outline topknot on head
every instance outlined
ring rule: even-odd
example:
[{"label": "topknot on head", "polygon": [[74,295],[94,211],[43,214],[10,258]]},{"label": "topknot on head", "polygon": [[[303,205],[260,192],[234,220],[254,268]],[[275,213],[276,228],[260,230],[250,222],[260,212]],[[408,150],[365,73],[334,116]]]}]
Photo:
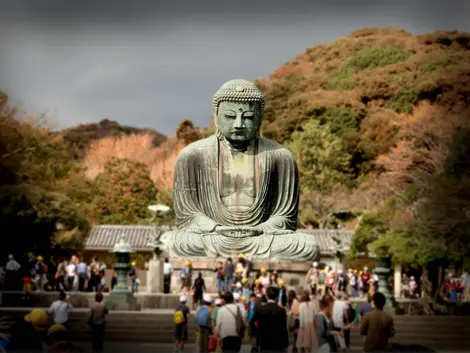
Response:
[{"label": "topknot on head", "polygon": [[213,110],[216,115],[217,113],[219,104],[224,101],[229,102],[256,102],[260,103],[260,108],[262,112],[264,108],[264,96],[254,83],[246,80],[239,79],[236,79],[225,82],[215,94],[213,98]]}]

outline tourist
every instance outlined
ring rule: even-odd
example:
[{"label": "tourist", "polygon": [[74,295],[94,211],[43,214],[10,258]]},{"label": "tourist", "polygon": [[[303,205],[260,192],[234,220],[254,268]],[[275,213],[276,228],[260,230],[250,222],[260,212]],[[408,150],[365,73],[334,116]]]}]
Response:
[{"label": "tourist", "polygon": [[41,309],[34,309],[24,317],[24,321],[16,321],[11,330],[11,339],[8,345],[8,351],[15,352],[23,352],[27,353],[36,352],[46,352],[46,341],[49,318],[47,312]]},{"label": "tourist", "polygon": [[243,297],[249,298],[251,296],[251,292],[249,283],[248,278],[243,278],[241,282],[242,286],[242,293],[241,293]]},{"label": "tourist", "polygon": [[344,337],[344,341],[347,349],[351,348],[350,347],[350,339],[351,329],[354,325],[355,327],[356,318],[357,314],[355,309],[352,306],[346,295],[344,299],[345,300],[347,307],[345,312],[344,321],[343,333]]},{"label": "tourist", "polygon": [[225,291],[227,291],[232,292],[233,288],[232,288],[234,276],[235,268],[233,264],[232,258],[228,258],[226,261],[224,268],[224,287]]},{"label": "tourist", "polygon": [[388,342],[389,338],[393,337],[395,333],[393,317],[384,311],[383,311],[386,301],[385,297],[382,293],[378,292],[373,295],[372,304],[373,309],[364,316],[360,326],[360,335],[365,336],[363,348],[364,352],[385,352],[388,348]]},{"label": "tourist", "polygon": [[242,317],[245,323],[246,323],[247,317],[245,305],[242,301],[241,295],[238,293],[233,293],[233,295],[234,303],[239,307],[241,314]]},{"label": "tourist", "polygon": [[99,290],[101,286],[100,269],[100,265],[98,256],[95,256],[89,266],[89,272],[88,291],[93,292],[99,292]]},{"label": "tourist", "polygon": [[360,315],[360,320],[362,323],[362,319],[366,313],[370,311],[372,308],[371,301],[372,303],[372,296],[368,296],[367,299],[367,303],[361,306],[359,313]]},{"label": "tourist", "polygon": [[236,272],[240,274],[242,278],[245,277],[247,277],[247,268],[245,259],[245,255],[242,253],[241,252],[238,256],[238,261],[236,267]]},{"label": "tourist", "polygon": [[64,291],[60,291],[58,300],[54,301],[49,309],[49,313],[53,315],[54,323],[63,325],[67,328],[69,317],[69,313],[72,311],[73,307],[70,303],[70,298]]},{"label": "tourist", "polygon": [[217,315],[216,328],[216,333],[222,344],[222,351],[225,353],[236,353],[240,351],[242,339],[244,335],[244,329],[245,331],[244,323],[239,306],[234,303],[233,293],[227,291],[224,295],[224,299],[225,305],[220,308]]},{"label": "tourist", "polygon": [[99,286],[97,291],[100,292],[106,287],[106,272],[107,266],[103,261],[99,263]]},{"label": "tourist", "polygon": [[242,295],[242,283],[240,282],[235,282],[234,284],[234,288],[232,292],[235,295],[236,294],[240,296]]},{"label": "tourist", "polygon": [[296,344],[298,350],[302,353],[310,353],[312,350],[317,348],[317,341],[314,328],[314,318],[316,314],[315,309],[310,299],[310,294],[307,290],[302,294],[299,306],[299,326]]},{"label": "tourist", "polygon": [[269,287],[271,279],[270,278],[269,274],[265,268],[261,268],[260,271],[260,276],[259,278],[261,282],[261,284],[265,289],[268,287]]},{"label": "tourist", "polygon": [[180,271],[181,289],[183,292],[188,293],[191,287],[190,282],[191,284],[191,278],[190,280],[191,272],[191,263],[190,261],[186,261],[183,267]]},{"label": "tourist", "polygon": [[197,306],[198,305],[202,304],[203,296],[203,294],[206,290],[205,282],[202,276],[202,275],[201,271],[200,273],[199,271],[198,276],[194,282],[193,288],[192,289],[194,290],[193,309],[195,310]]},{"label": "tourist", "polygon": [[13,255],[11,253],[8,257],[8,261],[5,266],[4,271],[5,269],[4,286],[5,290],[14,290],[19,288],[21,282],[20,281],[20,271],[21,267],[19,263],[15,260]]},{"label": "tourist", "polygon": [[213,330],[215,330],[216,323],[217,319],[218,312],[220,308],[221,306],[222,308],[223,303],[221,298],[217,298],[214,303],[215,307],[213,309],[211,314],[212,326]]},{"label": "tourist", "polygon": [[350,273],[348,276],[348,285],[350,289],[350,294],[353,298],[357,298],[358,296],[358,281],[357,270],[351,270],[350,268]]},{"label": "tourist", "polygon": [[341,270],[338,270],[337,283],[336,281],[337,290],[340,294],[344,294],[346,293],[347,281],[347,277],[345,273]]},{"label": "tourist", "polygon": [[66,268],[67,280],[67,287],[68,291],[73,291],[74,289],[74,285],[76,281],[77,276],[76,265],[73,261],[73,257],[70,262],[68,264]]},{"label": "tourist", "polygon": [[199,328],[199,347],[200,353],[208,353],[208,344],[209,338],[212,332],[210,306],[212,302],[212,298],[208,295],[204,295],[202,299],[202,305],[196,315],[195,321]]},{"label": "tourist", "polygon": [[173,267],[168,258],[165,258],[164,261],[163,269],[164,277],[164,293],[169,294],[171,290],[171,277],[173,273]]},{"label": "tourist", "polygon": [[[346,326],[345,321],[345,317],[347,317],[347,313],[348,307],[347,298],[346,294],[340,294],[338,299],[334,300],[332,314],[332,322],[335,328],[339,330],[343,331]],[[346,348],[346,344],[344,338],[345,337],[338,336],[336,338],[339,348],[344,349]]]},{"label": "tourist", "polygon": [[110,286],[111,292],[117,284],[118,280],[118,276],[116,271],[114,268],[112,271],[111,278],[111,282]]},{"label": "tourist", "polygon": [[188,318],[190,314],[190,309],[186,306],[187,300],[187,296],[181,295],[179,299],[180,303],[176,308],[174,316],[175,330],[175,342],[176,340],[175,352],[182,352],[184,348],[185,343],[188,337]]},{"label": "tourist", "polygon": [[82,292],[85,290],[85,285],[87,278],[87,270],[88,272],[87,266],[84,260],[82,258],[78,263],[77,267],[78,283],[78,289],[81,293]]},{"label": "tourist", "polygon": [[264,289],[260,279],[259,278],[255,280],[253,286],[253,293],[256,295],[262,295],[264,293]]},{"label": "tourist", "polygon": [[220,261],[214,270],[214,271],[216,274],[216,284],[219,296],[221,296],[224,292],[225,291],[224,280],[225,267],[222,261]]},{"label": "tourist", "polygon": [[317,262],[313,262],[311,267],[307,273],[305,278],[306,282],[310,287],[312,296],[316,296],[318,292],[319,279],[318,264]]},{"label": "tourist", "polygon": [[368,270],[368,267],[364,267],[361,277],[363,287],[362,292],[363,290],[363,297],[369,293],[369,282],[371,278],[371,275]]},{"label": "tourist", "polygon": [[296,343],[297,341],[299,326],[299,306],[300,304],[297,298],[296,292],[291,289],[288,293],[288,307],[290,318],[290,329],[293,334],[293,340],[294,344],[293,346],[292,353],[296,353],[298,351]]},{"label": "tourist", "polygon": [[335,330],[333,323],[330,319],[332,315],[334,300],[331,296],[326,295],[321,298],[320,303],[320,311],[315,317],[315,323],[316,339],[318,348],[316,353],[322,353],[337,352],[337,345],[335,337],[341,335],[340,331]]},{"label": "tourist", "polygon": [[49,347],[48,352],[53,353],[79,352],[81,351],[79,348],[74,346],[70,340],[70,336],[65,326],[58,324],[54,324],[49,328],[48,333],[48,337]]},{"label": "tourist", "polygon": [[136,293],[138,291],[137,288],[137,279],[136,262],[132,260],[128,275],[131,280],[131,289],[133,293]]},{"label": "tourist", "polygon": [[284,280],[280,279],[278,281],[279,294],[278,301],[278,305],[285,308],[287,307],[288,293]]},{"label": "tourist", "polygon": [[104,297],[102,293],[96,293],[95,298],[95,304],[91,307],[90,312],[90,316],[88,320],[92,335],[92,346],[93,352],[103,352],[104,335],[106,323],[106,315],[108,314],[108,310],[107,306],[103,302]]},{"label": "tourist", "polygon": [[57,267],[55,275],[55,280],[56,290],[59,291],[64,290],[64,291],[68,289],[67,284],[66,286],[65,280],[67,272],[67,266],[66,262],[64,258],[59,258]]},{"label": "tourist", "polygon": [[285,310],[277,305],[279,294],[278,288],[274,287],[268,287],[266,290],[266,295],[268,299],[266,305],[258,307],[255,311],[255,315],[251,322],[252,324],[257,322],[258,326],[256,329],[258,341],[258,345],[260,352],[282,352],[288,348],[289,344],[289,339],[287,327],[287,315]]},{"label": "tourist", "polygon": [[278,276],[276,272],[273,272],[269,277],[269,287],[277,287],[278,285]]},{"label": "tourist", "polygon": [[34,266],[34,275],[36,287],[38,291],[43,291],[47,280],[48,267],[45,263],[42,256],[37,256],[36,260],[37,260]]}]

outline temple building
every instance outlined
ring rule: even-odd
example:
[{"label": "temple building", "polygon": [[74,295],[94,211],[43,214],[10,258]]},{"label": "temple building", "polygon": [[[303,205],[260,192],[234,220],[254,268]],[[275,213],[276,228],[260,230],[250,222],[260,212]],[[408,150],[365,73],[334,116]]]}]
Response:
[{"label": "temple building", "polygon": [[[88,261],[96,254],[107,263],[112,264],[112,259],[110,253],[120,234],[126,234],[135,253],[133,257],[138,263],[138,267],[143,267],[144,263],[150,259],[152,255],[152,249],[148,242],[156,233],[156,231],[167,231],[172,229],[172,227],[161,227],[157,230],[155,226],[143,225],[97,225],[92,227],[86,243],[84,258]],[[301,232],[313,235],[320,248],[320,263],[334,267],[338,261],[335,255],[336,251],[340,248],[344,251],[348,249],[353,234],[353,230],[336,230],[304,229]]]}]

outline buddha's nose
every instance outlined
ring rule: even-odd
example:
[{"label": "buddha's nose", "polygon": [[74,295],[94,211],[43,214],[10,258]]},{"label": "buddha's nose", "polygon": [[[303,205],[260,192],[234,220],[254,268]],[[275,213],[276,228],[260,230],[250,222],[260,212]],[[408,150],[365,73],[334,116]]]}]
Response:
[{"label": "buddha's nose", "polygon": [[237,116],[236,120],[235,118],[234,127],[235,129],[239,129],[243,128],[243,120],[241,116]]}]

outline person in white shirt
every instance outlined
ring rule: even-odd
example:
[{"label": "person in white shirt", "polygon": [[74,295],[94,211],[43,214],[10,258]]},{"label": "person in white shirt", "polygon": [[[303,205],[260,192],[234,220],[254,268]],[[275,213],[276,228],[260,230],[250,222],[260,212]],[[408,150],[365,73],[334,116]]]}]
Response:
[{"label": "person in white shirt", "polygon": [[164,279],[164,293],[170,293],[171,285],[171,277],[173,272],[173,268],[168,258],[165,258],[163,267]]},{"label": "person in white shirt", "polygon": [[76,268],[76,264],[72,261],[70,261],[66,268],[67,278],[67,286],[69,291],[73,291],[74,289],[74,284],[76,279],[77,273]]},{"label": "person in white shirt", "polygon": [[229,352],[239,352],[241,347],[242,338],[240,334],[242,332],[237,332],[237,320],[241,312],[239,306],[234,302],[234,298],[232,292],[226,292],[224,296],[225,305],[218,310],[215,329],[216,334],[222,341],[223,350]]},{"label": "person in white shirt", "polygon": [[51,306],[48,311],[49,313],[53,315],[54,323],[56,324],[60,324],[66,327],[69,319],[69,313],[72,311],[73,307],[70,303],[70,299],[63,290],[59,295],[59,300],[53,302]]},{"label": "person in white shirt", "polygon": [[235,292],[234,294],[233,292],[233,297],[235,304],[237,304],[239,308],[243,319],[246,325],[247,321],[247,316],[244,304],[241,301],[241,295],[239,292]]}]

